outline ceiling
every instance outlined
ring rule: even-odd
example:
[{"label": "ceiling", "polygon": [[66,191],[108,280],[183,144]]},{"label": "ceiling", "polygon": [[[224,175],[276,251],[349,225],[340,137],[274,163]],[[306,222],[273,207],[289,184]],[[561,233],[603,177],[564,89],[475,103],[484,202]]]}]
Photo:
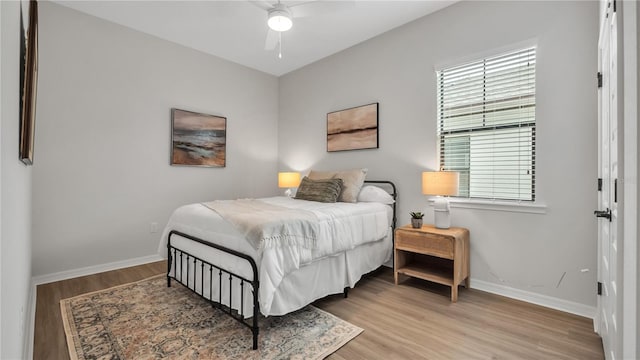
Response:
[{"label": "ceiling", "polygon": [[[115,23],[268,73],[279,76],[292,71],[452,4],[455,0],[401,1],[360,0],[352,1],[315,1],[313,5],[317,10],[310,16],[293,19],[293,29],[282,33],[282,58],[278,59],[278,50],[265,50],[265,40],[267,32],[267,11],[253,2],[243,0],[225,1],[74,1],[53,0],[57,3]],[[311,1],[281,1],[288,6],[297,7]],[[268,1],[273,5],[276,0]]]}]

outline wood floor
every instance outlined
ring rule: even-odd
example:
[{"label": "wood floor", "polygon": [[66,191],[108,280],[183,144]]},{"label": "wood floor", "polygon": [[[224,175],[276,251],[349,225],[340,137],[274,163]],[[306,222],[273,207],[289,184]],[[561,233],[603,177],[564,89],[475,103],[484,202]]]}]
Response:
[{"label": "wood floor", "polygon": [[[601,340],[593,331],[593,323],[589,319],[471,289],[460,289],[458,302],[454,304],[449,301],[449,288],[413,279],[408,280],[398,286],[393,285],[393,275],[391,269],[382,269],[362,279],[345,300],[340,294],[316,301],[315,305],[364,329],[363,333],[348,343],[328,358],[333,360],[352,359],[604,359]],[[165,271],[165,263],[159,262],[37,286],[37,295],[34,344],[34,359],[69,359],[60,312],[59,300],[66,298],[146,278]]]}]

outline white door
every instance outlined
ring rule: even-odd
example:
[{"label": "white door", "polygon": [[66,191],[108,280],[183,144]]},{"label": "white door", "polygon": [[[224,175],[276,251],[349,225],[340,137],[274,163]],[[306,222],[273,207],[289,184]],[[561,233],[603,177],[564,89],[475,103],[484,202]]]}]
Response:
[{"label": "white door", "polygon": [[618,272],[619,247],[618,240],[618,201],[617,197],[618,177],[618,168],[617,63],[617,27],[616,14],[610,5],[607,10],[607,16],[599,41],[599,61],[602,80],[599,97],[599,176],[602,180],[599,195],[598,224],[598,278],[602,284],[601,295],[598,300],[598,313],[596,317],[596,328],[603,341],[605,357],[612,360],[618,358],[620,344],[618,343],[620,322],[618,304],[619,291]]}]

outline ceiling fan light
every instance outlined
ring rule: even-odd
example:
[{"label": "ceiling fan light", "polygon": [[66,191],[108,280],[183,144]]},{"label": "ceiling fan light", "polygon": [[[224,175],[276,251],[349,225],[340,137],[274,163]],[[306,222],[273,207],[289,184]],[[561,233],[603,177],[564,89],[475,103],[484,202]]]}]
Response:
[{"label": "ceiling fan light", "polygon": [[270,11],[268,17],[268,25],[272,30],[281,32],[289,30],[292,26],[292,22],[291,18],[289,14],[286,10],[275,9]]}]

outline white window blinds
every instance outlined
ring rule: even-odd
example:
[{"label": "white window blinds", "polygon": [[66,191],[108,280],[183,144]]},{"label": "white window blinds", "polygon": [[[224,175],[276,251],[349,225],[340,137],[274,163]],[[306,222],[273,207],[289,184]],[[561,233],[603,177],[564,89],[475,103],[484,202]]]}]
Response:
[{"label": "white window blinds", "polygon": [[460,172],[459,197],[531,201],[535,200],[535,47],[522,50],[489,58],[463,65],[437,71],[438,128],[440,169]]}]

